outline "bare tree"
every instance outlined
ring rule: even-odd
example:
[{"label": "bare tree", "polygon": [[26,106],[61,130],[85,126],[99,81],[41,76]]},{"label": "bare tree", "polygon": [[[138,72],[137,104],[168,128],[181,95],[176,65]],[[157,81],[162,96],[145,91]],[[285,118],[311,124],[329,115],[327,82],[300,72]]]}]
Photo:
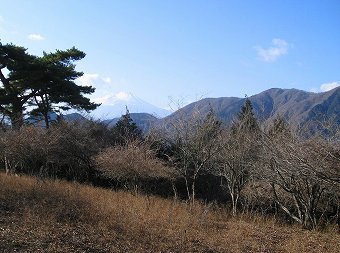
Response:
[{"label": "bare tree", "polygon": [[263,140],[266,155],[263,159],[264,164],[262,174],[270,183],[275,201],[285,213],[289,215],[292,219],[306,227],[315,228],[322,215],[321,204],[324,200],[324,198],[337,188],[339,194],[340,172],[340,153],[339,145],[319,137],[310,137],[307,139],[300,137],[290,131],[287,125],[282,124],[282,119],[278,119],[274,124],[273,128]]},{"label": "bare tree", "polygon": [[173,152],[173,156],[171,157],[171,161],[174,166],[182,176],[184,178],[188,197],[192,204],[195,202],[195,185],[198,175],[204,171],[210,169],[214,160],[218,153],[218,145],[216,139],[221,129],[221,122],[217,120],[213,112],[211,111],[206,115],[201,115],[199,111],[195,111],[190,117],[188,116],[178,119],[172,126],[171,132],[168,135],[169,140],[172,144]]},{"label": "bare tree", "polygon": [[213,173],[221,177],[222,178],[221,185],[227,192],[231,198],[232,208],[232,214],[236,216],[239,198],[242,190],[251,179],[253,175],[253,169],[255,168],[257,160],[257,151],[251,137],[243,133],[233,133],[229,130],[225,130],[220,140],[221,147],[217,164],[213,169]]},{"label": "bare tree", "polygon": [[232,214],[236,216],[239,198],[242,190],[251,179],[253,174],[253,170],[256,166],[260,149],[257,140],[260,137],[261,133],[254,115],[252,111],[252,107],[251,102],[247,99],[239,114],[237,119],[233,123],[230,129],[225,129],[220,136],[219,140],[220,150],[218,154],[217,165],[213,167],[213,173],[219,176],[223,179],[221,182],[223,188],[227,191],[230,196],[232,204]]}]

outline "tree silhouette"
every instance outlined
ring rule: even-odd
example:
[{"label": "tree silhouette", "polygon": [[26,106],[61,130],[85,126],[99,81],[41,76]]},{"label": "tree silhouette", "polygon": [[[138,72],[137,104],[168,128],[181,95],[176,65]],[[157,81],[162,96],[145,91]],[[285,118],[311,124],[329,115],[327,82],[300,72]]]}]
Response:
[{"label": "tree silhouette", "polygon": [[73,81],[77,78],[83,75],[83,73],[76,71],[73,62],[81,59],[85,57],[85,53],[73,47],[73,48],[63,51],[58,50],[54,53],[48,54],[44,53],[43,57],[39,58],[37,63],[41,72],[40,78],[37,82],[33,84],[36,92],[30,101],[35,107],[30,113],[34,115],[42,115],[44,119],[46,127],[49,128],[49,114],[53,111],[68,110],[72,108],[78,110],[82,109],[87,111],[95,109],[98,105],[94,103],[90,102],[89,98],[83,96],[83,94],[89,94],[93,93],[95,89],[90,86],[79,86]]},{"label": "tree silhouette", "polygon": [[243,130],[244,131],[255,131],[259,130],[259,125],[253,111],[253,107],[251,102],[247,97],[244,104],[241,108],[241,110],[238,114],[238,117],[236,123],[235,121],[234,126],[236,126]]},{"label": "tree silhouette", "polygon": [[[26,81],[36,75],[33,67],[33,63],[37,57],[27,54],[27,49],[11,44],[2,45],[0,41],[0,79],[1,83],[0,88],[0,112],[9,118],[13,128],[19,129],[24,124],[24,113],[27,101],[32,97],[30,89],[27,86]],[[5,74],[6,70],[10,73],[6,76]]]},{"label": "tree silhouette", "polygon": [[[24,123],[24,113],[27,107],[31,108],[31,114],[44,117],[46,127],[49,127],[49,114],[54,111],[65,110],[72,108],[76,109],[93,110],[99,105],[92,102],[83,95],[94,93],[94,88],[90,86],[80,86],[75,83],[75,79],[83,75],[83,73],[76,71],[74,62],[85,57],[85,53],[73,47],[67,50],[58,50],[54,53],[45,54],[40,57],[28,54],[26,48],[21,47],[10,44],[2,45],[0,42],[0,113],[10,118],[11,124],[14,129],[19,129]],[[9,72],[7,76],[5,74],[6,70]]]},{"label": "tree silhouette", "polygon": [[118,145],[125,145],[129,143],[134,140],[142,140],[143,137],[142,132],[138,127],[135,122],[134,123],[130,115],[128,108],[126,106],[126,112],[120,119],[116,124],[114,128],[115,138],[115,143]]}]

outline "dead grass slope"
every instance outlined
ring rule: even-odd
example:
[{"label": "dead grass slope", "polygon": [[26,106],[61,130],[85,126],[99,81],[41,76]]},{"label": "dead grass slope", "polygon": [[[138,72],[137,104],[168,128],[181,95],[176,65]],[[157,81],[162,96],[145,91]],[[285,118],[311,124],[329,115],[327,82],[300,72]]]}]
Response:
[{"label": "dead grass slope", "polygon": [[125,192],[116,192],[77,184],[58,181],[41,181],[27,177],[18,177],[10,176],[0,173],[0,252],[293,252],[340,252],[340,236],[333,228],[323,232],[303,230],[297,227],[277,224],[274,220],[257,217],[244,217],[232,218],[222,209],[214,208],[199,204],[190,209],[187,204],[171,200],[148,196],[138,196]]}]

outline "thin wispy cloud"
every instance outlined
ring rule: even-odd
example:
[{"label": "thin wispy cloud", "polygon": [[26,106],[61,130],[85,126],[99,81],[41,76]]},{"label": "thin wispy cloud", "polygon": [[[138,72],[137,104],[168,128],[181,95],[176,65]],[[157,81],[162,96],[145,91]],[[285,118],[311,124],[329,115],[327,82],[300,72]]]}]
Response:
[{"label": "thin wispy cloud", "polygon": [[325,83],[320,86],[320,90],[321,92],[325,92],[333,89],[340,86],[340,82],[331,82],[329,83]]},{"label": "thin wispy cloud", "polygon": [[92,101],[96,103],[105,104],[110,97],[111,97],[110,95],[106,95],[106,96],[94,98],[92,98]]},{"label": "thin wispy cloud", "polygon": [[115,95],[115,94],[114,90],[117,88],[115,83],[112,83],[112,81],[110,77],[103,77],[99,75],[101,74],[95,73],[85,73],[83,76],[79,77],[76,81],[78,85],[85,86],[91,86],[95,88],[96,89],[94,93],[93,94],[89,96],[94,101],[98,103],[104,103],[108,100],[107,99]]},{"label": "thin wispy cloud", "polygon": [[85,73],[85,74],[77,79],[78,83],[83,86],[89,86],[93,85],[93,81],[97,80],[99,78],[99,74],[94,73],[94,74]]},{"label": "thin wispy cloud", "polygon": [[106,78],[101,78],[103,82],[104,81],[106,83],[111,83],[111,78],[109,77],[104,77]]},{"label": "thin wispy cloud", "polygon": [[276,38],[272,40],[272,46],[268,48],[259,47],[255,47],[256,50],[258,55],[263,61],[268,62],[273,62],[275,61],[282,56],[288,53],[289,45],[285,40]]},{"label": "thin wispy cloud", "polygon": [[41,36],[43,35],[37,34],[30,34],[26,37],[30,40],[35,41],[41,41],[45,40],[45,37]]},{"label": "thin wispy cloud", "polygon": [[100,103],[106,105],[113,105],[118,102],[121,101],[125,101],[125,102],[129,101],[132,97],[131,93],[123,92],[125,91],[120,91],[120,92],[113,94],[109,94],[102,97],[94,98],[93,101],[97,103]]},{"label": "thin wispy cloud", "polygon": [[110,77],[101,77],[99,74],[95,73],[91,74],[89,73],[85,73],[85,74],[77,79],[77,81],[80,85],[87,86],[91,86],[89,85],[95,86],[95,84],[99,84],[100,85],[103,81],[106,85],[110,85],[111,87],[112,81]]}]

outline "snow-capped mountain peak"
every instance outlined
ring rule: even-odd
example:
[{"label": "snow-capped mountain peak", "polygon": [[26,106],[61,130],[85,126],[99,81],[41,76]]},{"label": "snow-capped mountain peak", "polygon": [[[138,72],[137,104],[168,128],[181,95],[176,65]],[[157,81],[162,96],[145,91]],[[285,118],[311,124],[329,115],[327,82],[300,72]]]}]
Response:
[{"label": "snow-capped mountain peak", "polygon": [[128,108],[130,113],[148,113],[160,118],[164,117],[170,114],[170,112],[164,109],[155,106],[139,98],[133,94],[129,92],[119,92],[115,94],[96,99],[94,101],[102,104],[98,108],[91,113],[92,117],[103,119],[109,119],[119,117],[126,112],[126,107]]}]

